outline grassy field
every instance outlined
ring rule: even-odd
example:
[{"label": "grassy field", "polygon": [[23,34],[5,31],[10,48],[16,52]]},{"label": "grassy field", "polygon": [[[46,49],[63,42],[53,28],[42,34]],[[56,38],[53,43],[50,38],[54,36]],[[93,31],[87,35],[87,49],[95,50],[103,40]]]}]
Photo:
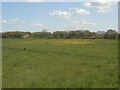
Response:
[{"label": "grassy field", "polygon": [[17,40],[5,39],[7,40],[3,40],[3,80],[3,88],[13,88],[11,87],[18,88],[49,88],[113,88],[118,87],[118,41],[116,40],[95,40],[73,39],[67,39],[69,40],[61,39],[31,39]]}]

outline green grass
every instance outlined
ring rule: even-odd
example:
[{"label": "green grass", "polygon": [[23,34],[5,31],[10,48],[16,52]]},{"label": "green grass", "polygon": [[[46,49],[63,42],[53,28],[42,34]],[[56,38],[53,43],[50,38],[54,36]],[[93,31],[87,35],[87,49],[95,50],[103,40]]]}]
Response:
[{"label": "green grass", "polygon": [[[7,40],[3,40],[3,61],[2,59],[3,65],[3,78],[2,76],[3,84],[3,88],[114,88],[118,87],[118,41],[116,40],[91,40],[73,39],[69,40],[61,39],[28,39],[20,40],[16,39],[10,40],[12,39],[5,39]],[[92,43],[80,44],[77,42],[94,42]],[[67,43],[69,42],[74,42],[77,44]]]}]

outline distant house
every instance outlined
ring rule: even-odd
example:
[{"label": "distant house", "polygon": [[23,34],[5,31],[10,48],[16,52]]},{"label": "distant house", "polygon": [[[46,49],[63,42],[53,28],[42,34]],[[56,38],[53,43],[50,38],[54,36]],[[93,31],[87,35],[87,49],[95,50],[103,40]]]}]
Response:
[{"label": "distant house", "polygon": [[30,36],[29,35],[25,35],[22,37],[23,39],[30,38]]},{"label": "distant house", "polygon": [[93,36],[91,37],[88,38],[90,39],[95,39],[95,37]]},{"label": "distant house", "polygon": [[100,35],[103,35],[107,32],[103,31],[98,31],[97,33]]}]

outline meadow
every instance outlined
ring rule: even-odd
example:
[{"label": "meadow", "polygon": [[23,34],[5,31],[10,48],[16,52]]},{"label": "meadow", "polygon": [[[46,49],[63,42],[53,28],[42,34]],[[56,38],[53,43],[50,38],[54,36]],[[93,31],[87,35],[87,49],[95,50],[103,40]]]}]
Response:
[{"label": "meadow", "polygon": [[2,56],[2,72],[3,78],[2,76],[3,84],[2,82],[3,88],[114,88],[118,87],[118,40],[90,39],[3,39],[2,44],[2,51],[3,49]]}]

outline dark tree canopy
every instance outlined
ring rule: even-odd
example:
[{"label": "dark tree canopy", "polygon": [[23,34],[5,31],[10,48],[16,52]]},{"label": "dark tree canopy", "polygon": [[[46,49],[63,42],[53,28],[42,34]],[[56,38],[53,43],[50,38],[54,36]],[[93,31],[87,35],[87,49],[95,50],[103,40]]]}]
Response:
[{"label": "dark tree canopy", "polygon": [[91,32],[88,30],[82,31],[84,30],[69,31],[56,31],[52,33],[51,32],[47,32],[47,30],[43,30],[42,32],[37,32],[33,33],[29,32],[17,32],[19,31],[13,32],[6,32],[2,33],[2,38],[5,39],[19,39],[34,38],[40,38],[53,39],[51,38],[60,39],[58,38],[67,39],[117,39],[119,34],[118,33],[117,31],[110,29],[108,30],[107,31],[107,32],[102,31],[96,32]]}]

